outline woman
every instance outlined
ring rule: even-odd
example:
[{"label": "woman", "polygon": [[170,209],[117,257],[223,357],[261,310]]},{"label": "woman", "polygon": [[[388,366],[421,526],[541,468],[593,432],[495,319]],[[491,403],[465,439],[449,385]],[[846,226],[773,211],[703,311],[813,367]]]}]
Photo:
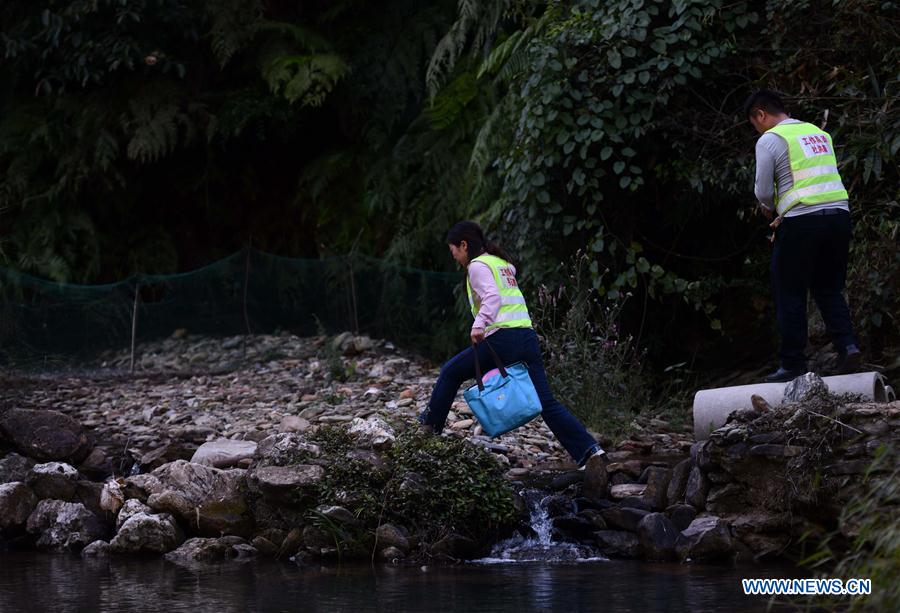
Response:
[{"label": "woman", "polygon": [[471,330],[472,346],[458,354],[443,365],[428,406],[418,419],[425,428],[437,433],[442,431],[452,403],[462,383],[475,377],[475,351],[481,364],[497,366],[483,340],[487,339],[505,366],[520,361],[526,364],[542,406],[542,417],[566,450],[580,467],[596,454],[605,461],[605,452],[579,421],[552,395],[544,369],[538,339],[532,326],[524,299],[515,279],[516,270],[503,250],[495,244],[487,242],[480,227],[472,221],[460,221],[449,230],[447,240],[452,257],[467,271],[466,289],[472,312],[475,317]]}]

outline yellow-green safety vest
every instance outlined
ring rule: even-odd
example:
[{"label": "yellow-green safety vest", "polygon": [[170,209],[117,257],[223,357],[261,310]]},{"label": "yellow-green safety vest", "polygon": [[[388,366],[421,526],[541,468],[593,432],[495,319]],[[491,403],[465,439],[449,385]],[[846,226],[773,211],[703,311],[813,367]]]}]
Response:
[{"label": "yellow-green safety vest", "polygon": [[789,158],[793,181],[793,187],[784,193],[778,192],[776,200],[776,211],[781,217],[795,206],[810,206],[850,199],[841,180],[830,135],[812,124],[803,122],[777,125],[767,131],[777,134],[785,140],[788,146]]},{"label": "yellow-green safety vest", "polygon": [[[486,327],[485,332],[498,328],[528,328],[532,327],[524,297],[517,284],[512,267],[507,261],[492,255],[484,254],[471,260],[486,264],[491,270],[501,301],[501,305],[495,322]],[[473,316],[477,316],[480,306],[476,304],[468,276],[466,285],[468,298]]]}]

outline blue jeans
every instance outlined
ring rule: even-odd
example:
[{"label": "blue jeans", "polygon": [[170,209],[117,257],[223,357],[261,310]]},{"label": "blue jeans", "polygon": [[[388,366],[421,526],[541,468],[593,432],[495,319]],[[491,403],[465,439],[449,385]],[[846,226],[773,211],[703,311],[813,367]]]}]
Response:
[{"label": "blue jeans", "polygon": [[[574,460],[581,466],[600,446],[580,422],[565,406],[555,399],[550,389],[543,364],[537,335],[532,328],[507,328],[498,330],[486,339],[506,366],[520,361],[527,364],[530,376],[542,405],[542,417],[556,437]],[[419,417],[419,422],[433,426],[436,432],[442,431],[453,401],[462,383],[475,377],[475,366],[474,353],[477,349],[483,373],[497,366],[487,347],[481,342],[475,347],[470,347],[459,353],[444,364],[433,390],[428,408]]]},{"label": "blue jeans", "polygon": [[785,218],[776,230],[771,266],[777,324],[781,340],[780,353],[781,366],[791,370],[806,370],[807,322],[807,295],[811,293],[818,307],[836,351],[844,354],[849,345],[856,344],[848,306],[843,295],[848,263],[848,255],[851,232],[850,216],[847,212],[830,209],[828,215],[820,212]]}]

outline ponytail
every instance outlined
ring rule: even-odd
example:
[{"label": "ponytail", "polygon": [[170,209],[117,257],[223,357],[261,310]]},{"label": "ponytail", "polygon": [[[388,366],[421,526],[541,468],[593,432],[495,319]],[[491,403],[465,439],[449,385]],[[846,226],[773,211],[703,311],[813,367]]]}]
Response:
[{"label": "ponytail", "polygon": [[475,258],[485,253],[498,257],[506,261],[511,263],[510,256],[498,243],[487,241],[481,228],[477,223],[470,221],[460,221],[449,230],[446,238],[447,243],[458,247],[465,240],[468,246],[469,257],[470,261]]}]

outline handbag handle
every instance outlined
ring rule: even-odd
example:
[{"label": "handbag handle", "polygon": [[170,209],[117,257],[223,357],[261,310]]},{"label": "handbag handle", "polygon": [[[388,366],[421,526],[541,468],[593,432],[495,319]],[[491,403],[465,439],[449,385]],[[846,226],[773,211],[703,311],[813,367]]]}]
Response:
[{"label": "handbag handle", "polygon": [[[476,382],[480,392],[484,392],[484,387],[482,379],[482,373],[479,359],[478,357],[477,344],[473,342],[473,351],[475,360]],[[499,357],[493,348],[485,338],[482,342],[487,346],[503,378],[508,378],[508,374]]]}]

